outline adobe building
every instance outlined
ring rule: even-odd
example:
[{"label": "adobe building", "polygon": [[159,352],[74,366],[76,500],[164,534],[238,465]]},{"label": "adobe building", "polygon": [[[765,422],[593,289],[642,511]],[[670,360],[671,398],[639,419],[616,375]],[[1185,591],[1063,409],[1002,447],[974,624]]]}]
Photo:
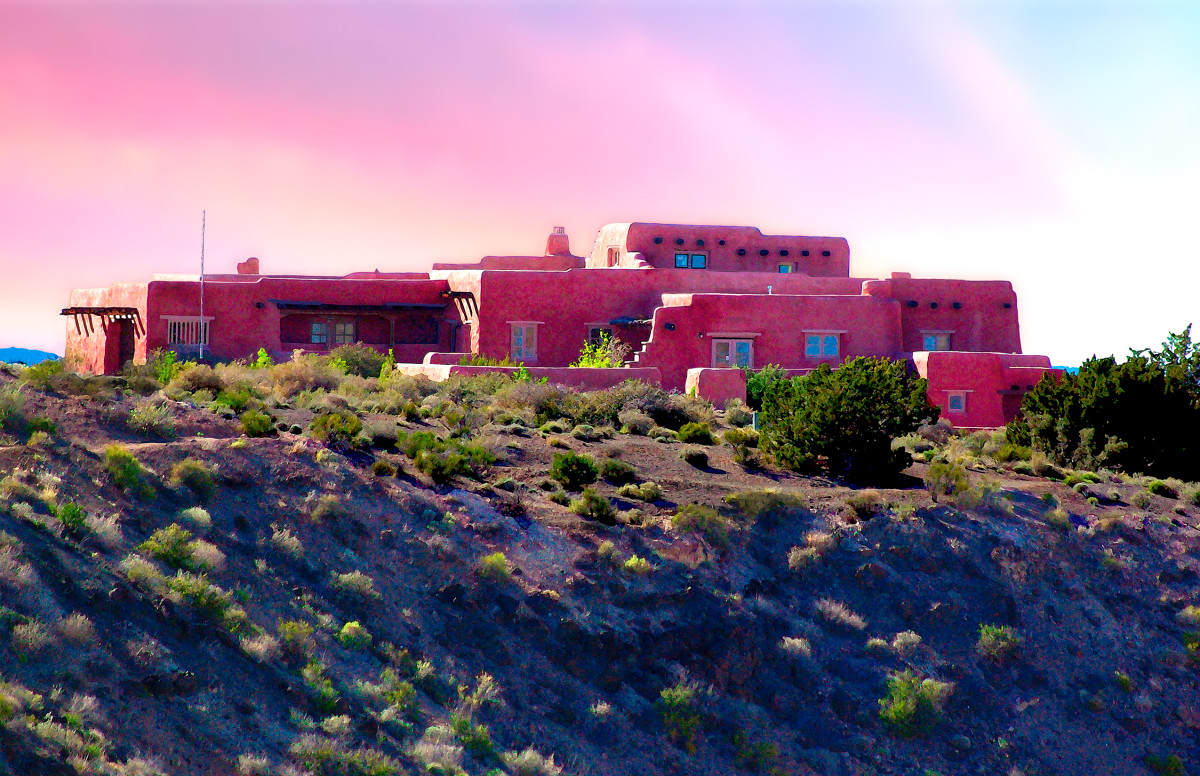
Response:
[{"label": "adobe building", "polygon": [[[566,233],[556,227],[541,256],[489,256],[468,264],[434,264],[428,273],[357,273],[330,277],[262,274],[258,258],[239,263],[236,273],[204,276],[204,314],[200,314],[201,281],[197,276],[156,275],[146,282],[72,291],[67,309],[67,357],[86,371],[110,374],[158,349],[172,349],[187,357],[204,347],[206,356],[223,360],[252,358],[261,347],[280,360],[295,351],[321,352],[356,341],[393,354],[405,371],[438,377],[455,370],[463,354],[512,359],[555,379],[594,387],[632,377],[656,381],[669,389],[695,388],[718,403],[744,389],[743,368],[777,364],[798,374],[861,355],[906,359],[929,383],[930,400],[943,408],[943,416],[959,427],[996,427],[1014,417],[1023,396],[1051,367],[1048,357],[1021,355],[1017,300],[1009,282],[914,278],[903,272],[884,279],[850,277],[849,245],[844,238],[764,235],[757,228],[631,223],[603,226],[588,257],[572,255]],[[623,370],[567,370],[586,342],[599,340],[606,332],[632,345],[634,354]]]}]

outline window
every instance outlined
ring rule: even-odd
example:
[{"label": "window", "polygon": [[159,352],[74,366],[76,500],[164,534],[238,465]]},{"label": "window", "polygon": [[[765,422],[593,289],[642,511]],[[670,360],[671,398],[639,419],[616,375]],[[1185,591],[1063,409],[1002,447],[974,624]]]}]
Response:
[{"label": "window", "polygon": [[706,269],[706,254],[691,254],[691,268]]},{"label": "window", "polygon": [[836,358],[840,351],[840,337],[837,333],[821,332],[814,332],[805,334],[805,356],[809,358]]},{"label": "window", "polygon": [[966,411],[966,403],[967,399],[966,392],[949,392],[947,402],[947,410],[950,412],[961,413]]},{"label": "window", "polygon": [[675,253],[675,268],[688,268],[689,254],[683,253]]},{"label": "window", "polygon": [[510,355],[515,360],[537,360],[537,324],[523,322],[511,324],[511,332]]},{"label": "window", "polygon": [[587,341],[589,345],[596,346],[602,344],[606,336],[611,339],[612,333],[611,327],[607,326],[591,326],[588,330],[588,334]]},{"label": "window", "polygon": [[946,351],[950,350],[950,344],[951,332],[922,332],[922,349],[926,351]]},{"label": "window", "polygon": [[333,344],[338,345],[351,344],[356,341],[355,332],[355,324],[352,320],[348,322],[335,322],[333,329]]},{"label": "window", "polygon": [[329,330],[329,326],[327,322],[313,322],[311,325],[311,344],[323,344],[328,342]]},{"label": "window", "polygon": [[791,266],[788,264],[779,264],[778,267],[778,272],[781,274],[789,274],[791,271]]},{"label": "window", "polygon": [[202,322],[198,316],[164,316],[167,323],[167,337],[168,345],[209,345],[209,330],[212,318],[207,315]]},{"label": "window", "polygon": [[753,367],[752,348],[752,340],[746,339],[713,339],[713,368]]}]

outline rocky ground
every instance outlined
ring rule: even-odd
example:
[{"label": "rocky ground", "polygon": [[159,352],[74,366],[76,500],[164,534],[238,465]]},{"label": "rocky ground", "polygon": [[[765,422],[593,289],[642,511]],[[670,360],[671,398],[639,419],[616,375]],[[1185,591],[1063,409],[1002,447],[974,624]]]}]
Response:
[{"label": "rocky ground", "polygon": [[[707,445],[708,464],[697,467],[680,458],[680,442],[609,431],[544,432],[512,422],[478,428],[475,436],[497,456],[481,475],[436,485],[389,445],[342,456],[304,434],[313,413],[284,407],[272,414],[289,431],[247,440],[238,422],[187,402],[163,401],[175,429],[169,440],[134,432],[127,421],[139,398],[116,386],[93,397],[22,388],[24,418],[52,421],[53,431],[8,430],[0,448],[0,774],[444,773],[693,774],[1174,774],[1200,767],[1200,608],[1200,512],[1188,487],[1148,490],[1148,480],[1107,473],[1081,486],[1024,474],[981,453],[965,458],[971,488],[935,503],[923,486],[928,464],[914,461],[901,488],[863,491],[774,469],[736,464],[730,445]],[[662,497],[646,502],[601,479],[594,488],[620,511],[613,525],[585,518],[561,502],[574,498],[548,476],[553,456],[567,449],[631,465],[636,483],[656,482]],[[140,480],[120,480],[108,449],[121,444],[145,468]],[[881,707],[896,676],[911,677],[916,689]],[[413,418],[397,430],[446,432],[438,420]],[[4,373],[0,388],[13,392],[16,378]]]}]

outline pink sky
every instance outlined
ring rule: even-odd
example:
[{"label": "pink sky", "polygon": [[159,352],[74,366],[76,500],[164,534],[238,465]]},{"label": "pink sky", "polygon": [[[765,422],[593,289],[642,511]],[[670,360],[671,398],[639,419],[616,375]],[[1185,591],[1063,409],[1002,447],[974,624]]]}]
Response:
[{"label": "pink sky", "polygon": [[266,271],[337,273],[366,269],[425,269],[431,261],[472,261],[485,254],[538,252],[551,225],[566,225],[576,253],[586,252],[602,223],[629,220],[748,224],[776,233],[846,235],[857,276],[907,270],[917,275],[1012,279],[1021,295],[1024,348],[1064,363],[1152,344],[1199,317],[1200,255],[1194,222],[1200,172],[1199,15],[1185,4],[1114,5],[1096,11],[1073,4],[595,3],[304,4],[214,3],[0,4],[0,268],[0,344],[62,351],[64,325],[56,314],[71,287],[144,279],[154,272],[196,272],[201,212],[208,210],[208,268],[226,272],[245,256],[259,255]]}]

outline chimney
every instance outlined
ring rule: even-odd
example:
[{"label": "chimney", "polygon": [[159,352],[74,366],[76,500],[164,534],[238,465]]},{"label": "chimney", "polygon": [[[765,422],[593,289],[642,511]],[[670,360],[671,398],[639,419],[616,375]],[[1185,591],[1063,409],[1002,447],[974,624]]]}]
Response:
[{"label": "chimney", "polygon": [[260,275],[259,259],[255,257],[251,257],[237,264],[237,273],[240,275]]},{"label": "chimney", "polygon": [[546,256],[570,256],[569,239],[565,232],[565,228],[557,225],[549,236],[547,241]]}]

